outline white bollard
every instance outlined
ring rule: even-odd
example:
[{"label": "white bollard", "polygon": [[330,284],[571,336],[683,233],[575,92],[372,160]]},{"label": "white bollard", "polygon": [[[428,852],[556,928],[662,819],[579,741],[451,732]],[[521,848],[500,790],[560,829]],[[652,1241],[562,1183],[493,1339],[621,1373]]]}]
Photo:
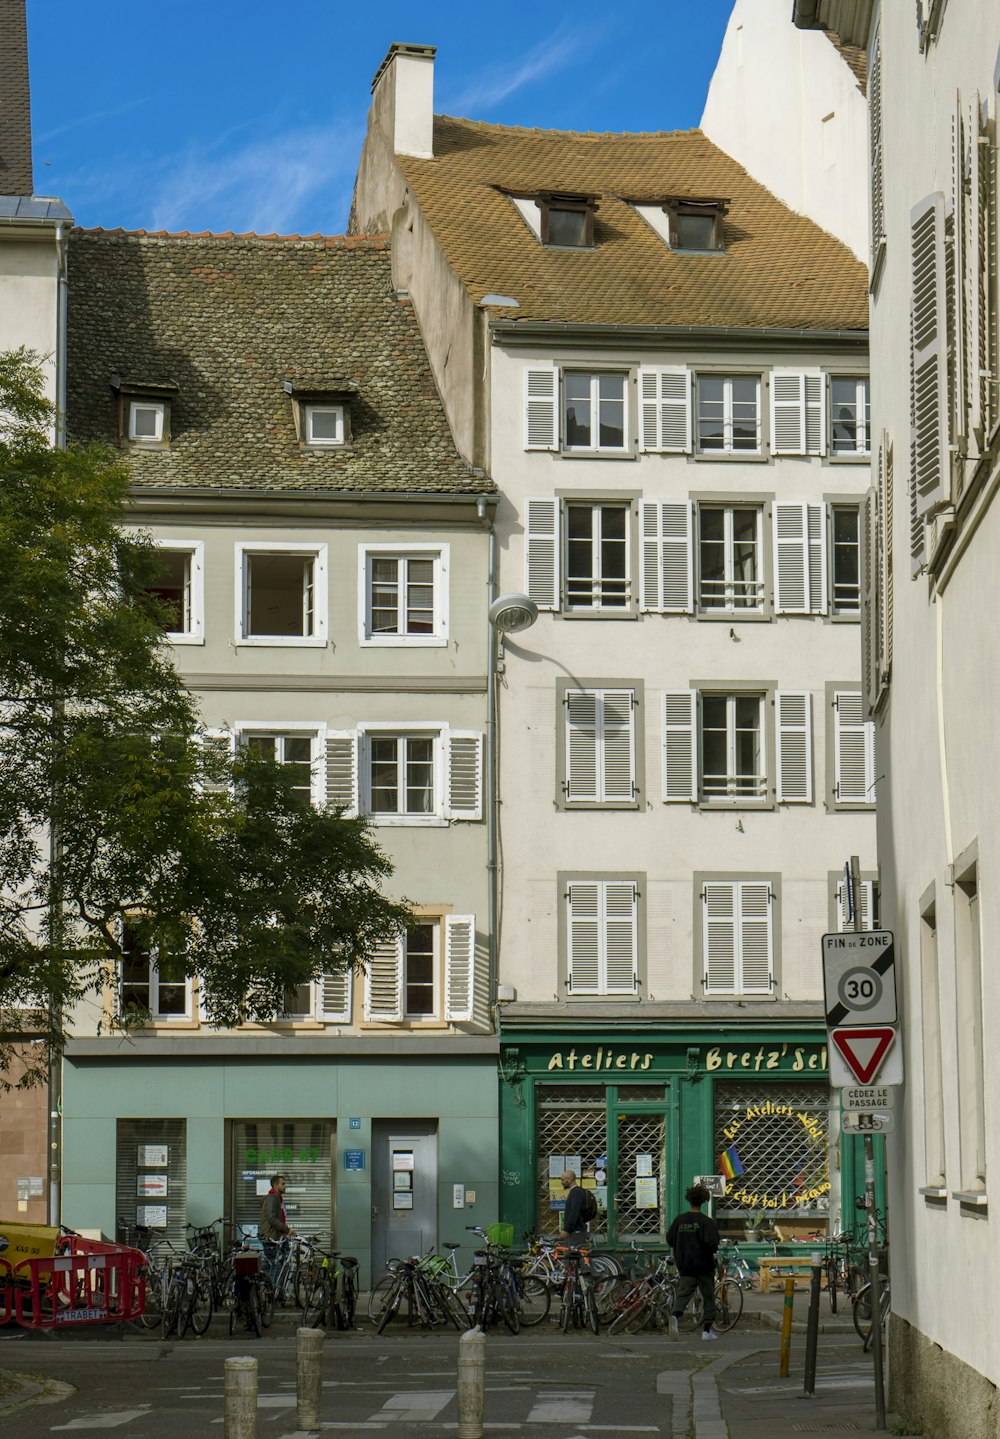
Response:
[{"label": "white bollard", "polygon": [[297,1428],[301,1431],[318,1430],[320,1425],[320,1410],[322,1390],[322,1353],[324,1334],[323,1330],[312,1328],[298,1328],[297,1333],[296,1370],[297,1392]]},{"label": "white bollard", "polygon": [[257,1439],[258,1362],[255,1357],[228,1358],[225,1362],[224,1414],[224,1439]]},{"label": "white bollard", "polygon": [[486,1343],[485,1336],[481,1328],[477,1327],[463,1334],[459,1342],[458,1375],[458,1416],[457,1439],[483,1439]]}]

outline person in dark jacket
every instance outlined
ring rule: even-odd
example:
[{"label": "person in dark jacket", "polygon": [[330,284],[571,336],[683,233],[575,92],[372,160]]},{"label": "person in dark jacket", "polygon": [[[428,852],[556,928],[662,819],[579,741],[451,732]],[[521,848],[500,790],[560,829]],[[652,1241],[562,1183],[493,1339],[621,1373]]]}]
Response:
[{"label": "person in dark jacket", "polygon": [[271,1187],[261,1206],[258,1234],[264,1244],[265,1254],[269,1263],[273,1262],[280,1239],[294,1233],[288,1226],[283,1200],[286,1184],[285,1176],[278,1174],[271,1176]]},{"label": "person in dark jacket", "polygon": [[564,1235],[567,1241],[575,1247],[585,1246],[589,1239],[589,1226],[583,1215],[585,1190],[577,1183],[577,1176],[573,1170],[565,1170],[561,1176],[561,1182],[566,1193],[565,1208],[563,1218]]},{"label": "person in dark jacket", "polygon": [[715,1221],[702,1213],[702,1207],[711,1197],[705,1186],[694,1185],[684,1194],[690,1208],[675,1218],[667,1231],[666,1240],[672,1249],[679,1276],[673,1310],[669,1322],[670,1339],[677,1340],[679,1336],[678,1321],[696,1289],[701,1293],[704,1307],[702,1340],[716,1340],[717,1336],[712,1326],[716,1313],[715,1296],[716,1252],[721,1241]]}]

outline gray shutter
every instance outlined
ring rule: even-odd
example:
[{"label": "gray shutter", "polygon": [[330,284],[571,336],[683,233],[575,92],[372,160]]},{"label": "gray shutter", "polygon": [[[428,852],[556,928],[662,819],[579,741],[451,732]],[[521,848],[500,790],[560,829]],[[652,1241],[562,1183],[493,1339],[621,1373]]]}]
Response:
[{"label": "gray shutter", "polygon": [[869,167],[870,189],[871,263],[873,270],[885,239],[884,183],[883,176],[882,127],[882,66],[880,27],[873,38],[867,86],[869,125]]},{"label": "gray shutter", "polygon": [[[872,880],[861,880],[859,895],[863,930],[873,930],[874,898]],[[840,879],[837,886],[836,904],[841,931],[853,930],[853,920],[849,913],[848,894],[848,887],[845,879]]]},{"label": "gray shutter", "polygon": [[567,691],[564,702],[566,708],[565,725],[566,772],[564,786],[567,803],[593,803],[598,799],[598,694],[594,691]]},{"label": "gray shutter", "polygon": [[356,731],[344,731],[328,730],[326,736],[326,808],[342,810],[348,815],[357,815],[359,806],[358,793],[358,735]]},{"label": "gray shutter", "polygon": [[870,806],[874,804],[874,724],[864,718],[862,695],[857,691],[837,691],[834,696],[835,798],[839,805]]},{"label": "gray shutter", "polygon": [[696,722],[697,692],[693,690],[664,693],[664,801],[695,803],[698,797],[697,783]]},{"label": "gray shutter", "polygon": [[317,982],[318,1004],[318,1015],[321,1021],[328,1023],[350,1024],[352,1017],[352,971],[348,969],[322,975]]},{"label": "gray shutter", "polygon": [[941,193],[936,191],[911,210],[912,310],[913,323],[912,346],[912,467],[917,493],[917,507],[921,516],[949,497],[946,316],[945,311],[944,202]]},{"label": "gray shutter", "polygon": [[740,964],[739,987],[743,994],[770,995],[772,987],[773,961],[771,887],[768,882],[743,881],[736,886],[738,903]]},{"label": "gray shutter", "polygon": [[703,893],[703,948],[704,966],[703,985],[706,994],[735,992],[736,986],[737,939],[736,916],[736,885],[732,882],[713,882],[705,882]]},{"label": "gray shutter", "polygon": [[483,816],[483,776],[482,771],[483,739],[482,732],[451,730],[445,733],[446,776],[447,790],[446,817],[453,820],[480,821]]},{"label": "gray shutter", "polygon": [[366,965],[364,1009],[365,1019],[372,1022],[399,1022],[402,1018],[403,935],[399,935],[378,945]]},{"label": "gray shutter", "polygon": [[530,598],[542,609],[559,609],[559,500],[554,498],[530,498],[525,501],[525,589]]},{"label": "gray shutter", "polygon": [[640,413],[640,445],[642,450],[679,453],[690,453],[692,443],[691,394],[691,373],[685,368],[661,368],[641,367],[639,373]]},{"label": "gray shutter", "polygon": [[605,969],[603,991],[609,995],[635,995],[638,984],[638,951],[637,892],[633,882],[609,881],[604,882],[604,915]]},{"label": "gray shutter", "polygon": [[775,698],[777,737],[777,799],[779,803],[812,803],[813,796],[812,781],[812,742],[811,693],[778,691]]},{"label": "gray shutter", "polygon": [[641,506],[640,602],[642,610],[669,613],[693,613],[693,511],[691,502],[662,502],[646,501]]},{"label": "gray shutter", "polygon": [[883,431],[879,450],[877,539],[878,547],[876,571],[878,582],[877,609],[878,618],[877,655],[878,677],[880,686],[888,682],[891,672],[893,636],[893,451],[887,435]]},{"label": "gray shutter", "polygon": [[524,442],[526,450],[558,450],[559,431],[558,424],[558,403],[559,385],[558,372],[554,366],[544,368],[528,368],[525,373],[525,433]]},{"label": "gray shutter", "polygon": [[600,884],[592,882],[570,882],[567,891],[567,949],[569,994],[596,994],[600,992],[601,953],[602,949]]},{"label": "gray shutter", "polygon": [[475,915],[447,915],[445,921],[445,1019],[452,1022],[470,1022],[473,1016],[475,968],[475,938],[476,934]]}]

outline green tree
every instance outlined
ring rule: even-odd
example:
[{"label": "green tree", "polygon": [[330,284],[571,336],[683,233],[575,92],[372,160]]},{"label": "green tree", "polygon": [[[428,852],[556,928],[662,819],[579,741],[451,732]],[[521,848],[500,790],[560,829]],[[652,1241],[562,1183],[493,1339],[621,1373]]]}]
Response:
[{"label": "green tree", "polygon": [[74,1006],[91,995],[107,1008],[111,1025],[127,1027],[143,1017],[121,1009],[117,976],[125,939],[182,974],[198,978],[201,1006],[211,1023],[224,1026],[281,1015],[287,989],[335,969],[361,966],[374,947],[406,922],[408,910],[381,893],[391,867],[364,821],[308,807],[295,795],[287,769],[260,754],[208,742],[164,641],[165,614],[152,591],[159,560],[151,539],[128,528],[129,470],[114,452],[98,446],[54,450],[46,434],[50,415],[36,358],[21,350],[0,355],[0,814],[0,1086],[29,1033],[46,1037],[22,1083],[42,1077],[45,1051],[59,1051]]}]

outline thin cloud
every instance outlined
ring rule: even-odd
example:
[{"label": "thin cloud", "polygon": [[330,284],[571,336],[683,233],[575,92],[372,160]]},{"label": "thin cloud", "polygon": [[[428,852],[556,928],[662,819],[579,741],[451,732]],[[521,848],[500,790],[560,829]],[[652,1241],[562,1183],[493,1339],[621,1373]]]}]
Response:
[{"label": "thin cloud", "polygon": [[585,34],[565,19],[550,36],[542,40],[521,56],[483,71],[469,86],[448,99],[445,109],[462,114],[488,110],[527,86],[570,65],[580,56],[599,42],[600,34],[592,28]]},{"label": "thin cloud", "polygon": [[82,117],[75,117],[71,122],[34,136],[35,145],[40,145],[60,136],[83,128],[104,119],[114,118],[131,112],[150,102],[153,96],[144,96],[126,104],[110,109],[101,110]]}]

